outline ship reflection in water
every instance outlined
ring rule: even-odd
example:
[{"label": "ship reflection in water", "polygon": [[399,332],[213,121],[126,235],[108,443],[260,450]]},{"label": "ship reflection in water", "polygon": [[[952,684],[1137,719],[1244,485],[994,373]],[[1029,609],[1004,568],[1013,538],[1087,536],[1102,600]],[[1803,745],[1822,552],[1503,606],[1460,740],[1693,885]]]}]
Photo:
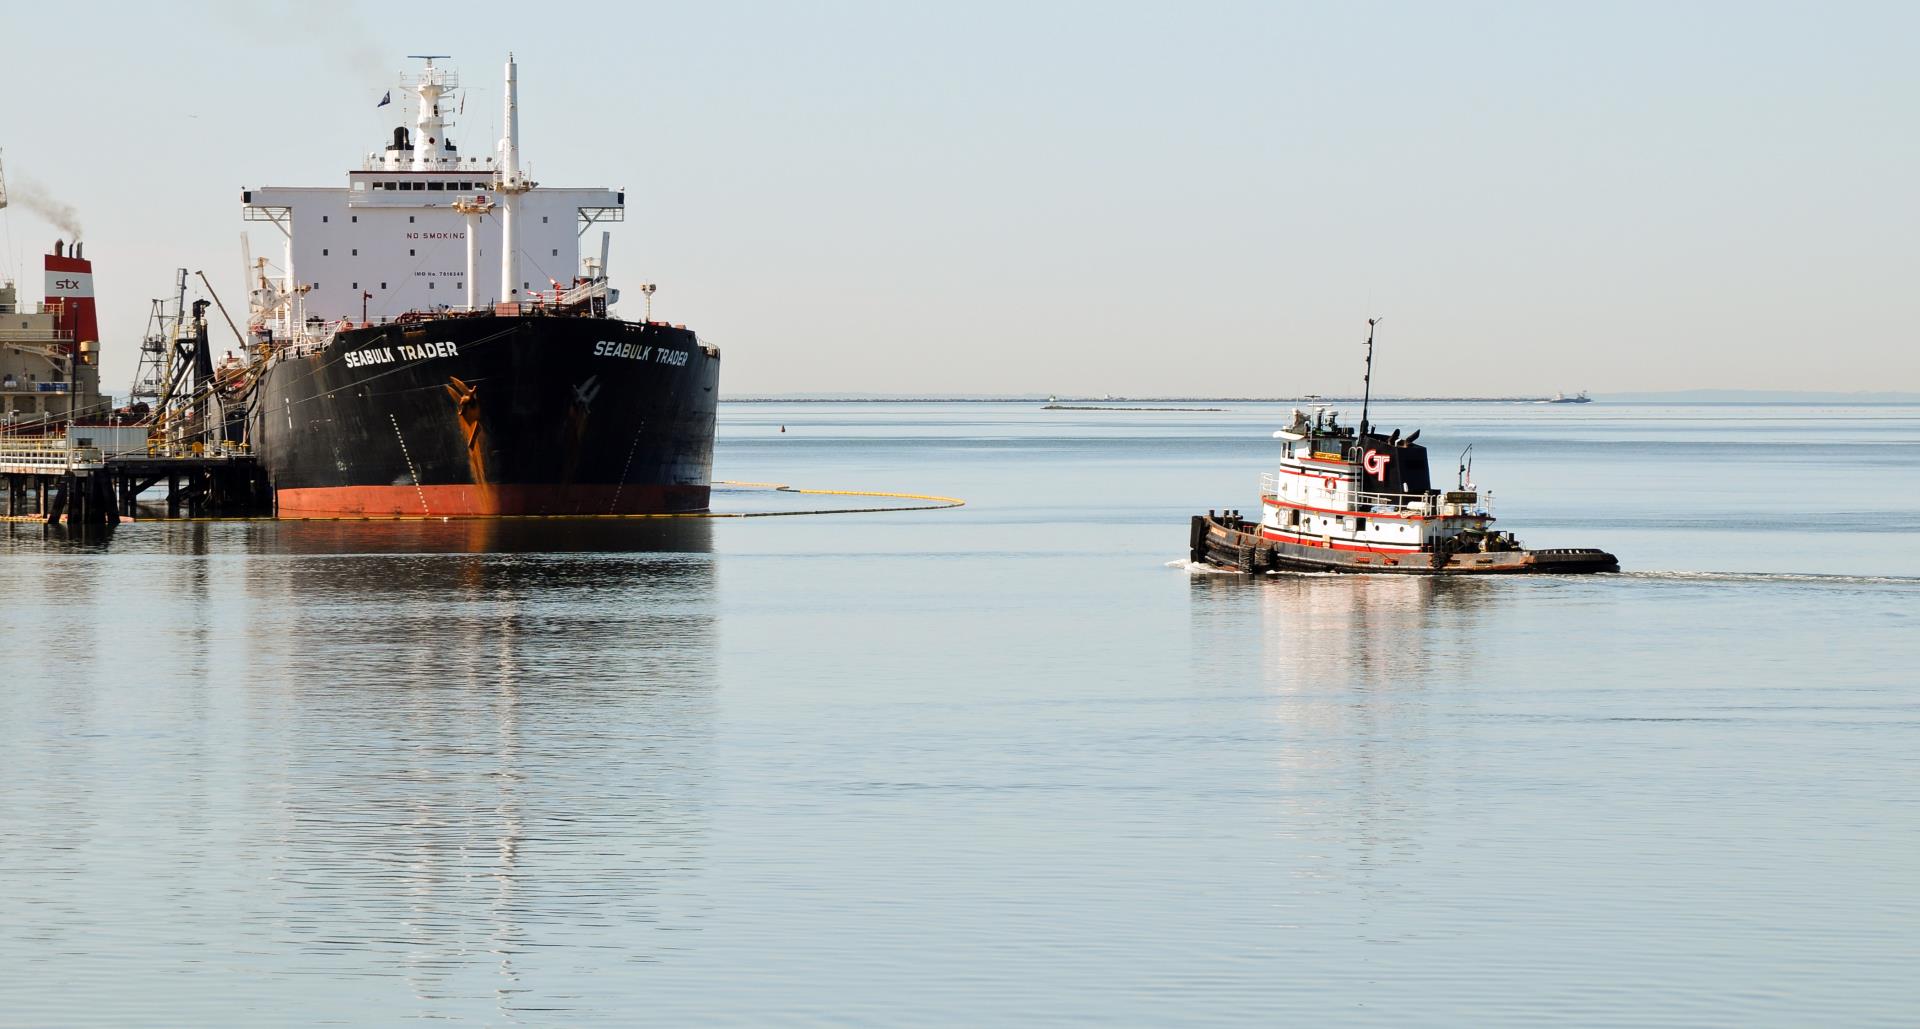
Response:
[{"label": "ship reflection in water", "polygon": [[[570,999],[592,991],[563,955],[604,947],[633,961],[660,957],[700,924],[696,882],[705,857],[716,661],[714,572],[709,524],[689,522],[339,522],[184,525],[116,539],[119,573],[108,583],[93,563],[33,539],[15,545],[15,559],[40,546],[51,574],[34,607],[45,630],[70,621],[74,648],[9,681],[15,704],[67,727],[32,735],[58,745],[15,752],[7,763],[9,810],[47,807],[35,821],[65,826],[59,850],[101,855],[123,869],[110,874],[93,861],[33,863],[35,883],[15,883],[14,895],[83,898],[61,910],[0,900],[0,919],[40,944],[16,973],[75,988],[138,968],[131,992],[180,998],[166,983],[207,965],[250,968],[297,952],[301,972],[320,982],[399,976],[422,1017],[567,1018]],[[354,1020],[365,1000],[352,989],[311,991],[295,1021]],[[52,840],[0,842],[0,867],[18,867]],[[147,654],[143,667],[110,668],[93,658],[111,638],[114,652]],[[206,1016],[245,1008],[248,986],[207,1000]],[[132,781],[146,801],[137,814],[124,807]],[[96,946],[101,934],[124,934],[110,950]],[[126,926],[148,927],[152,936],[125,938]],[[284,987],[252,986],[284,1000]],[[165,882],[140,870],[169,868]]]},{"label": "ship reflection in water", "polygon": [[[286,936],[323,961],[332,954],[350,970],[384,950],[417,996],[468,1000],[479,986],[499,991],[504,1015],[513,1013],[517,989],[540,993],[544,1009],[569,991],[547,968],[537,988],[520,980],[542,943],[615,948],[643,958],[669,946],[674,931],[696,928],[685,886],[701,865],[715,654],[710,526],[704,522],[561,522],[507,521],[280,524],[263,543],[300,559],[267,563],[249,575],[248,595],[300,613],[278,632],[251,635],[250,665],[286,687],[277,717],[299,718],[307,732],[283,734],[312,742],[291,760],[274,842],[285,849],[290,881]],[[312,654],[334,654],[337,664],[318,676],[304,664]],[[351,915],[335,908],[343,888],[358,897]]]}]

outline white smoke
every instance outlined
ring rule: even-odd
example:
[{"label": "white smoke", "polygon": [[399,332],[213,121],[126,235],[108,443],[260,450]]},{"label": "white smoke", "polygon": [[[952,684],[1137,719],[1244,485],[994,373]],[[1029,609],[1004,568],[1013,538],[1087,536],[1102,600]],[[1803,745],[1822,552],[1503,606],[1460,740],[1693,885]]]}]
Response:
[{"label": "white smoke", "polygon": [[17,178],[8,190],[9,203],[31,210],[56,227],[77,243],[81,238],[82,230],[77,210],[73,206],[57,200],[41,185],[29,178]]}]

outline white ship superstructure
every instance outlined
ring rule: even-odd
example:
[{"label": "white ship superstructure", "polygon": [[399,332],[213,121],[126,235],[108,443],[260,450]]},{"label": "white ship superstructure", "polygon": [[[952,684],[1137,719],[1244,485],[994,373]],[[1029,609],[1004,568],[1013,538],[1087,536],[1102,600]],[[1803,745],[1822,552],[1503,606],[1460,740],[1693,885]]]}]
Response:
[{"label": "white ship superstructure", "polygon": [[602,268],[582,273],[579,239],[591,225],[624,220],[625,194],[619,189],[538,186],[518,157],[515,65],[508,59],[504,132],[498,156],[467,153],[452,138],[458,75],[427,57],[424,69],[402,81],[418,100],[413,127],[397,126],[383,150],[368,153],[343,187],[259,187],[242,190],[246,220],[271,223],[283,236],[284,260],[276,275],[266,275],[263,262],[248,270],[255,311],[270,311],[274,334],[290,339],[319,324],[388,320],[404,313],[487,308],[499,302],[517,303],[565,292],[580,277],[605,276]]},{"label": "white ship superstructure", "polygon": [[1258,532],[1263,538],[1306,546],[1385,555],[1412,554],[1433,549],[1459,537],[1486,538],[1493,520],[1489,499],[1463,479],[1453,491],[1431,490],[1425,450],[1416,444],[1417,432],[1403,440],[1397,431],[1388,438],[1339,425],[1337,414],[1321,408],[1311,418],[1296,409],[1292,425],[1273,434],[1284,443],[1279,469],[1261,476],[1262,515]]}]

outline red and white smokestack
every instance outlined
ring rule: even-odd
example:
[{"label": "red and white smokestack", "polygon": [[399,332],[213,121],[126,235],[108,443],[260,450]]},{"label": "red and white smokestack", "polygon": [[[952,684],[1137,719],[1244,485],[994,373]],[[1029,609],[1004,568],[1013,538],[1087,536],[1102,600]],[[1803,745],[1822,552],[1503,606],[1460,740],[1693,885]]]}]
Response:
[{"label": "red and white smokestack", "polygon": [[69,353],[73,353],[73,345],[81,341],[97,341],[99,337],[90,261],[80,257],[80,246],[76,242],[71,256],[63,255],[63,243],[56,242],[54,253],[45,256],[45,299],[49,307],[59,304],[58,329],[70,335],[64,349]]}]

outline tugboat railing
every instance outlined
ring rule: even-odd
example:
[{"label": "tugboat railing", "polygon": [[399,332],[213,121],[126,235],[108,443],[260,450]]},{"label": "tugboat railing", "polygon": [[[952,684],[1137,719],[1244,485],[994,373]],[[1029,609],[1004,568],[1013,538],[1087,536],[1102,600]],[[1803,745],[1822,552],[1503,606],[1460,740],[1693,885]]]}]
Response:
[{"label": "tugboat railing", "polygon": [[[1433,491],[1426,493],[1381,493],[1347,490],[1338,490],[1333,495],[1334,503],[1342,509],[1361,514],[1387,511],[1420,513],[1438,517],[1492,517],[1492,493],[1474,490]],[[1261,474],[1261,496],[1278,498],[1281,494],[1280,478],[1277,473],[1267,472]]]}]

